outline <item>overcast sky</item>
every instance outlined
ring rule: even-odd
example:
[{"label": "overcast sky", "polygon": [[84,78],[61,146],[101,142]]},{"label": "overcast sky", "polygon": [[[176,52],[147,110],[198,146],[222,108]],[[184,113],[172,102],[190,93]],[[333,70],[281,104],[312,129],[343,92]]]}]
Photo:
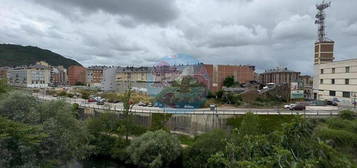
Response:
[{"label": "overcast sky", "polygon": [[[35,46],[51,50],[65,56],[76,60],[86,66],[98,64],[105,65],[151,65],[156,63],[160,58],[177,53],[185,53],[195,56],[204,63],[219,64],[248,64],[255,65],[259,71],[278,66],[286,66],[290,69],[308,74],[312,74],[313,56],[313,46],[317,36],[317,26],[313,24],[316,11],[314,5],[322,0],[158,0],[0,0],[0,43],[10,43]],[[351,58],[357,58],[357,14],[356,10],[357,0],[332,0],[332,6],[327,11],[327,29],[328,37],[336,42],[335,51],[335,57],[339,60]]]}]

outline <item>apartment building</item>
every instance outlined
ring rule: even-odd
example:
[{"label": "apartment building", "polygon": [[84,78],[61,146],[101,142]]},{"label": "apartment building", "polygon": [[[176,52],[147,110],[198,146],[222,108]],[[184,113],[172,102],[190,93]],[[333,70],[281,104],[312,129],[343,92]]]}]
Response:
[{"label": "apartment building", "polygon": [[106,66],[92,66],[87,68],[87,83],[90,87],[94,87],[101,88],[101,83],[103,79],[104,68],[105,70]]},{"label": "apartment building", "polygon": [[316,64],[314,67],[314,74],[315,72],[314,81],[314,98],[321,100],[336,100],[340,102],[340,104],[348,105],[352,105],[356,101],[357,93],[357,59],[350,59],[348,60],[336,61],[328,63],[320,64]]},{"label": "apartment building", "polygon": [[69,85],[85,84],[86,82],[87,75],[86,74],[86,68],[82,67],[84,66],[73,65],[69,67],[67,71],[68,75],[68,81]]},{"label": "apartment building", "polygon": [[39,88],[47,88],[50,82],[50,69],[46,66],[38,64],[35,65],[27,67],[20,67],[8,70],[8,83],[11,85],[20,87]]},{"label": "apartment building", "polygon": [[68,84],[68,82],[67,69],[66,69],[62,66],[58,66],[54,67],[51,67],[51,85],[54,86],[64,86]]}]

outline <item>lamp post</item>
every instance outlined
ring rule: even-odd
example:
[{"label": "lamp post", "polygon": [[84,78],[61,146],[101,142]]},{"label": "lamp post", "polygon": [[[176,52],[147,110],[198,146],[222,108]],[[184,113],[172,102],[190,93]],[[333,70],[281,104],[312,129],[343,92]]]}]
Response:
[{"label": "lamp post", "polygon": [[357,104],[356,100],[357,96],[357,92],[354,92],[354,97],[353,101],[354,109],[356,109]]}]

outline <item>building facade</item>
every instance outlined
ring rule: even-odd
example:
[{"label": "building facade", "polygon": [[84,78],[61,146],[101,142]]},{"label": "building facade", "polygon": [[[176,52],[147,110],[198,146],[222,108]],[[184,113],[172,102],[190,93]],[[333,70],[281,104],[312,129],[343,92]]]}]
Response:
[{"label": "building facade", "polygon": [[315,43],[315,52],[314,63],[317,64],[322,64],[331,62],[335,59],[334,56],[333,51],[334,53],[334,41],[320,41]]},{"label": "building facade", "polygon": [[51,85],[54,86],[63,86],[68,85],[68,82],[67,69],[66,69],[62,66],[59,66],[55,67],[51,67]]},{"label": "building facade", "polygon": [[150,67],[119,67],[117,71],[115,79],[116,79],[117,89],[117,91],[122,93],[126,91],[130,85],[133,90],[146,94],[148,93],[149,85],[150,87],[150,82],[152,82],[152,78],[151,76],[152,72],[152,68]]},{"label": "building facade", "polygon": [[234,77],[235,82],[244,83],[255,80],[256,76],[255,72],[255,68],[254,66],[246,65],[220,65],[204,64],[205,69],[207,72],[209,79],[209,81],[208,86],[210,90],[214,92],[219,90],[222,89],[224,79],[230,76]]},{"label": "building facade", "polygon": [[68,81],[69,85],[76,85],[80,84],[84,85],[86,82],[87,75],[86,74],[86,68],[77,65],[73,65],[69,67],[67,71]]},{"label": "building facade", "polygon": [[50,69],[46,66],[38,64],[29,67],[25,67],[15,68],[8,71],[8,83],[13,86],[23,87],[36,88],[45,88],[49,86],[50,80]]},{"label": "building facade", "polygon": [[298,78],[300,78],[300,82],[302,85],[302,87],[304,91],[304,98],[307,99],[313,99],[313,78],[311,76],[307,75],[303,75]]},{"label": "building facade", "polygon": [[314,66],[314,73],[315,73],[313,85],[314,93],[314,98],[320,100],[336,100],[340,102],[340,104],[348,105],[352,105],[355,101],[357,94],[357,59],[349,59],[351,60],[336,61],[328,63],[322,64],[318,64]]},{"label": "building facade", "polygon": [[117,90],[117,86],[116,75],[118,71],[119,67],[112,66],[110,67],[106,67],[103,71],[103,78],[101,82],[101,90],[105,91],[106,92],[111,91],[115,91]]},{"label": "building facade", "polygon": [[288,68],[283,68],[279,67],[278,68],[267,70],[264,73],[260,74],[260,81],[263,85],[264,84],[272,83],[280,85],[283,84],[289,84],[289,85],[293,82],[297,82],[301,79],[299,79],[300,75],[300,72],[297,72],[286,69]]},{"label": "building facade", "polygon": [[103,79],[103,73],[105,68],[106,70],[106,67],[104,66],[92,66],[87,68],[87,83],[90,87],[94,87],[101,88],[101,83]]}]

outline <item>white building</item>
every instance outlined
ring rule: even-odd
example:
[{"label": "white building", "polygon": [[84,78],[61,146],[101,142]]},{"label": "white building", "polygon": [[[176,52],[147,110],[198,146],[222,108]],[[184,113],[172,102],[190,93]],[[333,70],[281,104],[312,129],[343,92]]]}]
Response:
[{"label": "white building", "polygon": [[337,61],[321,64],[315,64],[314,67],[314,75],[315,73],[313,85],[314,93],[314,98],[320,100],[339,100],[340,104],[347,105],[352,105],[356,101],[357,93],[357,59],[348,59],[350,60]]},{"label": "white building", "polygon": [[103,78],[101,82],[101,90],[106,91],[116,91],[117,89],[117,85],[116,76],[119,67],[109,67],[103,70]]}]

